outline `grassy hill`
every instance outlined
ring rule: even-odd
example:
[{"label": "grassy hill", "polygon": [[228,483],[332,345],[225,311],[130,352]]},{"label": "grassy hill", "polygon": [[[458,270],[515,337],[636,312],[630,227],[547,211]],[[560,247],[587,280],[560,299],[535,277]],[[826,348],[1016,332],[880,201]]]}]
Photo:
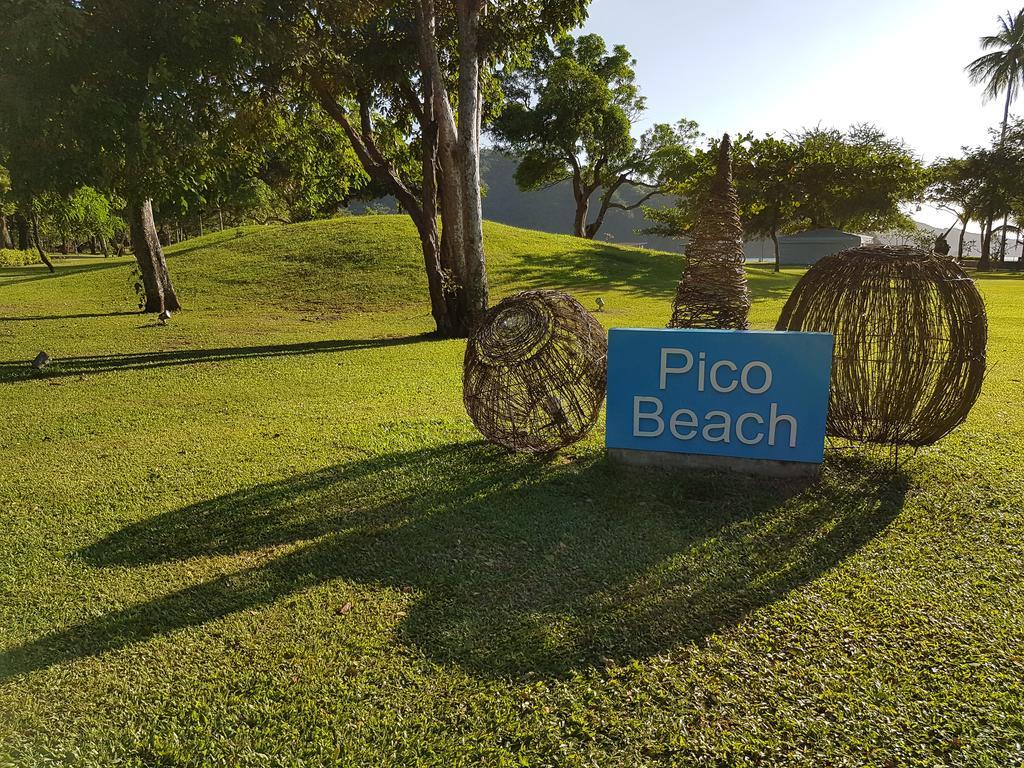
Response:
[{"label": "grassy hill", "polygon": [[[601,425],[579,445],[549,460],[510,456],[481,442],[461,407],[462,341],[433,341],[417,240],[405,218],[380,216],[212,234],[171,249],[171,271],[186,307],[166,328],[133,312],[130,259],[81,259],[59,263],[55,276],[38,267],[0,268],[0,698],[0,765],[250,766],[279,765],[1008,765],[1020,760],[1024,691],[1024,421],[1020,417],[1024,278],[983,276],[991,322],[991,373],[968,423],[893,474],[862,457],[830,450],[821,480],[811,486],[710,473],[634,473],[608,464]],[[678,258],[490,224],[485,231],[493,296],[537,286],[565,288],[589,305],[603,296],[605,325],[663,326],[679,271]],[[750,268],[754,325],[770,328],[799,273]],[[56,360],[42,376],[27,364],[43,348]]]}]

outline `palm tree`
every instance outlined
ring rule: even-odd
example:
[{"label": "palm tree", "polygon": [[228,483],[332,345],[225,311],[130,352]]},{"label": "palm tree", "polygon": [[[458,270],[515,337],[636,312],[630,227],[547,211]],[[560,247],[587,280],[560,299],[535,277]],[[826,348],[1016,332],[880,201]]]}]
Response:
[{"label": "palm tree", "polygon": [[[1007,129],[1010,106],[1018,94],[1024,80],[1024,8],[1014,14],[1008,12],[998,18],[1000,30],[996,35],[985,36],[980,39],[981,49],[990,51],[970,63],[966,68],[971,83],[985,85],[983,95],[986,100],[997,99],[1005,90],[1005,106],[997,155],[1001,152]],[[990,241],[995,202],[993,191],[983,225],[982,256],[979,268],[985,271],[989,266]],[[1006,222],[1005,217],[1001,233],[1001,252],[1005,252]]]}]

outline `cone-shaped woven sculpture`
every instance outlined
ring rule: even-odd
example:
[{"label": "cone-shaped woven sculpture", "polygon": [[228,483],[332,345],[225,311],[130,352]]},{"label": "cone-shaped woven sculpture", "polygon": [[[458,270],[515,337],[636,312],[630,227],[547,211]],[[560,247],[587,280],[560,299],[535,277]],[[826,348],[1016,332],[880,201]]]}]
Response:
[{"label": "cone-shaped woven sculpture", "polygon": [[686,250],[687,262],[684,273],[678,284],[669,328],[747,329],[750,300],[744,269],[743,232],[739,216],[738,198],[732,183],[730,138],[727,133],[721,141],[716,175],[708,202],[703,207]]}]

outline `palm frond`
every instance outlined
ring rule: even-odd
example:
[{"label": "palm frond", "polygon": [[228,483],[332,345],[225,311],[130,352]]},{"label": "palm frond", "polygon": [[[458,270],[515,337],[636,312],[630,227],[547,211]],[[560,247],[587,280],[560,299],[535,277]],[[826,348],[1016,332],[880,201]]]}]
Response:
[{"label": "palm frond", "polygon": [[980,47],[991,52],[978,57],[965,68],[972,84],[984,86],[983,97],[985,101],[993,100],[1006,92],[1011,102],[1015,98],[1019,90],[1024,72],[1024,8],[1015,14],[1008,11],[998,17],[999,31],[996,35],[987,35],[980,38]]},{"label": "palm frond", "polygon": [[982,50],[987,50],[995,48],[1000,48],[1010,45],[1009,41],[1001,34],[999,35],[987,35],[980,38],[979,43]]}]

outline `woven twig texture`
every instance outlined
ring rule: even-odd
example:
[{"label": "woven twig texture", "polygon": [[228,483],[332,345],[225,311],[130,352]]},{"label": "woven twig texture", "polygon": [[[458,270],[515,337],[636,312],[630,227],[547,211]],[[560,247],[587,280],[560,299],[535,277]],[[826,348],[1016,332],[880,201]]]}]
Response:
[{"label": "woven twig texture", "polygon": [[732,182],[731,165],[731,141],[726,133],[720,145],[717,170],[710,197],[702,209],[686,249],[686,267],[678,284],[669,327],[685,328],[746,329],[751,301],[744,270],[743,230],[739,215],[738,197]]},{"label": "woven twig texture", "polygon": [[823,258],[804,275],[787,301],[777,326],[779,330],[825,331],[835,334],[835,348],[827,429],[829,435],[863,442],[913,446],[931,445],[965,420],[980,392],[986,365],[987,320],[984,303],[974,283],[953,260],[920,249],[864,246]]},{"label": "woven twig texture", "polygon": [[607,352],[607,336],[601,324],[575,300],[563,293],[552,291],[528,291],[505,299],[490,310],[469,340],[464,361],[463,392],[466,409],[476,427],[490,441],[519,452],[550,452],[582,439],[594,425],[605,396]]}]

